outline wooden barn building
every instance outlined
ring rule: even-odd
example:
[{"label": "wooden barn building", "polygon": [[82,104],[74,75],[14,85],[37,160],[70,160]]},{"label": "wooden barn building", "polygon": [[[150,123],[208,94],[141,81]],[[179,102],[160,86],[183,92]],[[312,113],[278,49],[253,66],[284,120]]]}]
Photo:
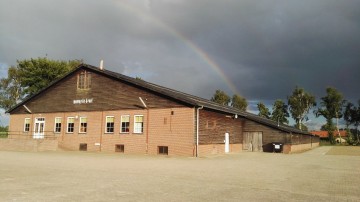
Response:
[{"label": "wooden barn building", "polygon": [[319,137],[285,125],[279,125],[275,122],[258,116],[229,107],[222,106],[208,100],[144,81],[93,66],[82,64],[77,68],[39,92],[20,103],[8,111],[10,115],[9,136],[7,145],[23,148],[29,147],[36,150],[46,149],[59,150],[76,150],[117,152],[133,154],[148,154],[155,155],[159,154],[189,156],[203,156],[230,152],[234,153],[245,151],[273,152],[274,148],[273,142],[281,143],[281,148],[284,153],[296,152],[310,149],[319,145]]}]

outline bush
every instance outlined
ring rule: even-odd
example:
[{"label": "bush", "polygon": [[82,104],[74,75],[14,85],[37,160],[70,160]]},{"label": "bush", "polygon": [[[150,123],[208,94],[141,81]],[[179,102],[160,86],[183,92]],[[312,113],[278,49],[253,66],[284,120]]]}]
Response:
[{"label": "bush", "polygon": [[8,136],[8,132],[0,132],[0,138],[7,138]]}]

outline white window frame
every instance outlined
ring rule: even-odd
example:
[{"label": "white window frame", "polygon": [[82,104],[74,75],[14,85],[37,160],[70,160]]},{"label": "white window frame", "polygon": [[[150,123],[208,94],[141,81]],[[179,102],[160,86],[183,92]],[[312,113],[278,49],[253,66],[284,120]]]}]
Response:
[{"label": "white window frame", "polygon": [[[74,133],[75,129],[75,117],[67,117],[67,119],[66,132],[70,134]],[[71,132],[69,132],[69,120],[72,119],[73,119],[73,125],[74,123],[73,127],[73,131]]]},{"label": "white window frame", "polygon": [[[54,133],[61,133],[62,127],[62,117],[55,117],[54,124]],[[57,127],[57,125],[55,124],[60,123],[60,131],[56,131]],[[57,122],[58,119],[60,119],[60,122]]]},{"label": "white window frame", "polygon": [[[31,119],[29,118],[25,118],[24,121],[24,126],[23,131],[26,132],[30,132],[31,124]],[[29,126],[27,130],[26,129],[27,119],[29,122],[28,121]]]},{"label": "white window frame", "polygon": [[[142,134],[144,129],[144,115],[134,115],[134,129],[133,133],[136,134]],[[142,117],[142,122],[136,122],[136,117]],[[137,125],[137,123],[142,123],[141,127],[141,131],[139,131],[139,129]]]},{"label": "white window frame", "polygon": [[[126,134],[130,133],[130,117],[132,116],[128,115],[122,115],[120,119],[120,133]],[[122,119],[123,121],[123,117],[128,117],[129,121],[127,123],[129,123],[128,128],[129,131],[123,131],[123,129],[122,124],[127,122],[123,122]]]},{"label": "white window frame", "polygon": [[[105,119],[105,133],[108,134],[113,134],[115,130],[115,117],[113,116],[106,116]],[[109,118],[113,118],[113,123],[112,121],[113,125],[113,131],[112,132],[108,132],[108,128],[107,124],[111,122],[107,122],[108,117]]]},{"label": "white window frame", "polygon": [[[88,122],[87,121],[87,117],[79,117],[79,123],[80,121],[79,126],[79,133],[83,134],[87,133],[88,126],[87,125]],[[86,123],[85,132],[83,132],[81,131],[82,125],[81,126],[82,123]],[[82,119],[85,119],[86,121],[86,122],[82,122]]]}]

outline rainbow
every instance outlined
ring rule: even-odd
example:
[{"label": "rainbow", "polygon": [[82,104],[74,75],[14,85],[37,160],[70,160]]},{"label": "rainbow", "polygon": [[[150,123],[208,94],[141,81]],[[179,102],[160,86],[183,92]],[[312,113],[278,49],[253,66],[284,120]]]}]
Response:
[{"label": "rainbow", "polygon": [[237,88],[232,81],[228,77],[217,63],[202,49],[193,42],[187,38],[181,33],[172,27],[168,25],[159,19],[142,9],[137,7],[126,1],[116,1],[121,8],[126,10],[131,13],[134,13],[140,17],[145,18],[158,26],[170,34],[174,37],[180,40],[210,67],[211,67],[214,72],[221,77],[221,78],[227,85],[232,92],[232,93],[240,95],[240,94]]}]

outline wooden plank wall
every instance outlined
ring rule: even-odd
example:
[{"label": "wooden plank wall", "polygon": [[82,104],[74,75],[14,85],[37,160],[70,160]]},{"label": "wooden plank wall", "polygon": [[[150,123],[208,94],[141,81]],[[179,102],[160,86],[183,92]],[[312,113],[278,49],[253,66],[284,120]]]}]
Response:
[{"label": "wooden plank wall", "polygon": [[252,121],[248,120],[246,120],[244,126],[244,131],[249,132],[262,132],[263,134],[263,151],[266,152],[271,152],[273,151],[273,147],[272,143],[275,142],[279,142],[285,144],[289,144],[291,140],[290,139],[290,134],[286,133],[280,131]]},{"label": "wooden plank wall", "polygon": [[319,138],[318,136],[306,135],[297,134],[293,134],[292,137],[292,141],[290,142],[294,145],[303,144],[318,143],[319,142]]},{"label": "wooden plank wall", "polygon": [[225,133],[228,132],[230,136],[230,144],[237,144],[242,143],[243,138],[242,135],[243,120],[239,119],[234,119],[233,115],[229,115],[211,111],[209,110],[203,109],[198,113],[200,113],[199,118],[200,116],[199,125],[199,144],[203,145],[206,144],[224,144]]},{"label": "wooden plank wall", "polygon": [[273,148],[272,142],[276,142],[280,142],[278,143],[297,145],[300,144],[306,144],[319,142],[319,138],[316,136],[307,135],[292,133],[283,132],[274,128],[269,127],[255,122],[254,121],[246,120],[244,126],[244,132],[263,132],[263,151],[266,152],[272,152]]},{"label": "wooden plank wall", "polygon": [[[78,71],[63,80],[32,99],[25,105],[34,113],[60,112],[83,111],[101,111],[127,109],[139,109],[144,107],[138,97],[141,97],[149,108],[161,108],[182,107],[184,105],[170,99],[148,91],[114,79],[93,72],[91,75],[92,85],[90,90],[81,90],[77,89],[77,75],[84,70],[80,69]],[[74,104],[74,100],[92,99],[92,103]],[[13,111],[12,114],[21,114],[26,113],[25,108],[19,107],[18,109]]]}]

